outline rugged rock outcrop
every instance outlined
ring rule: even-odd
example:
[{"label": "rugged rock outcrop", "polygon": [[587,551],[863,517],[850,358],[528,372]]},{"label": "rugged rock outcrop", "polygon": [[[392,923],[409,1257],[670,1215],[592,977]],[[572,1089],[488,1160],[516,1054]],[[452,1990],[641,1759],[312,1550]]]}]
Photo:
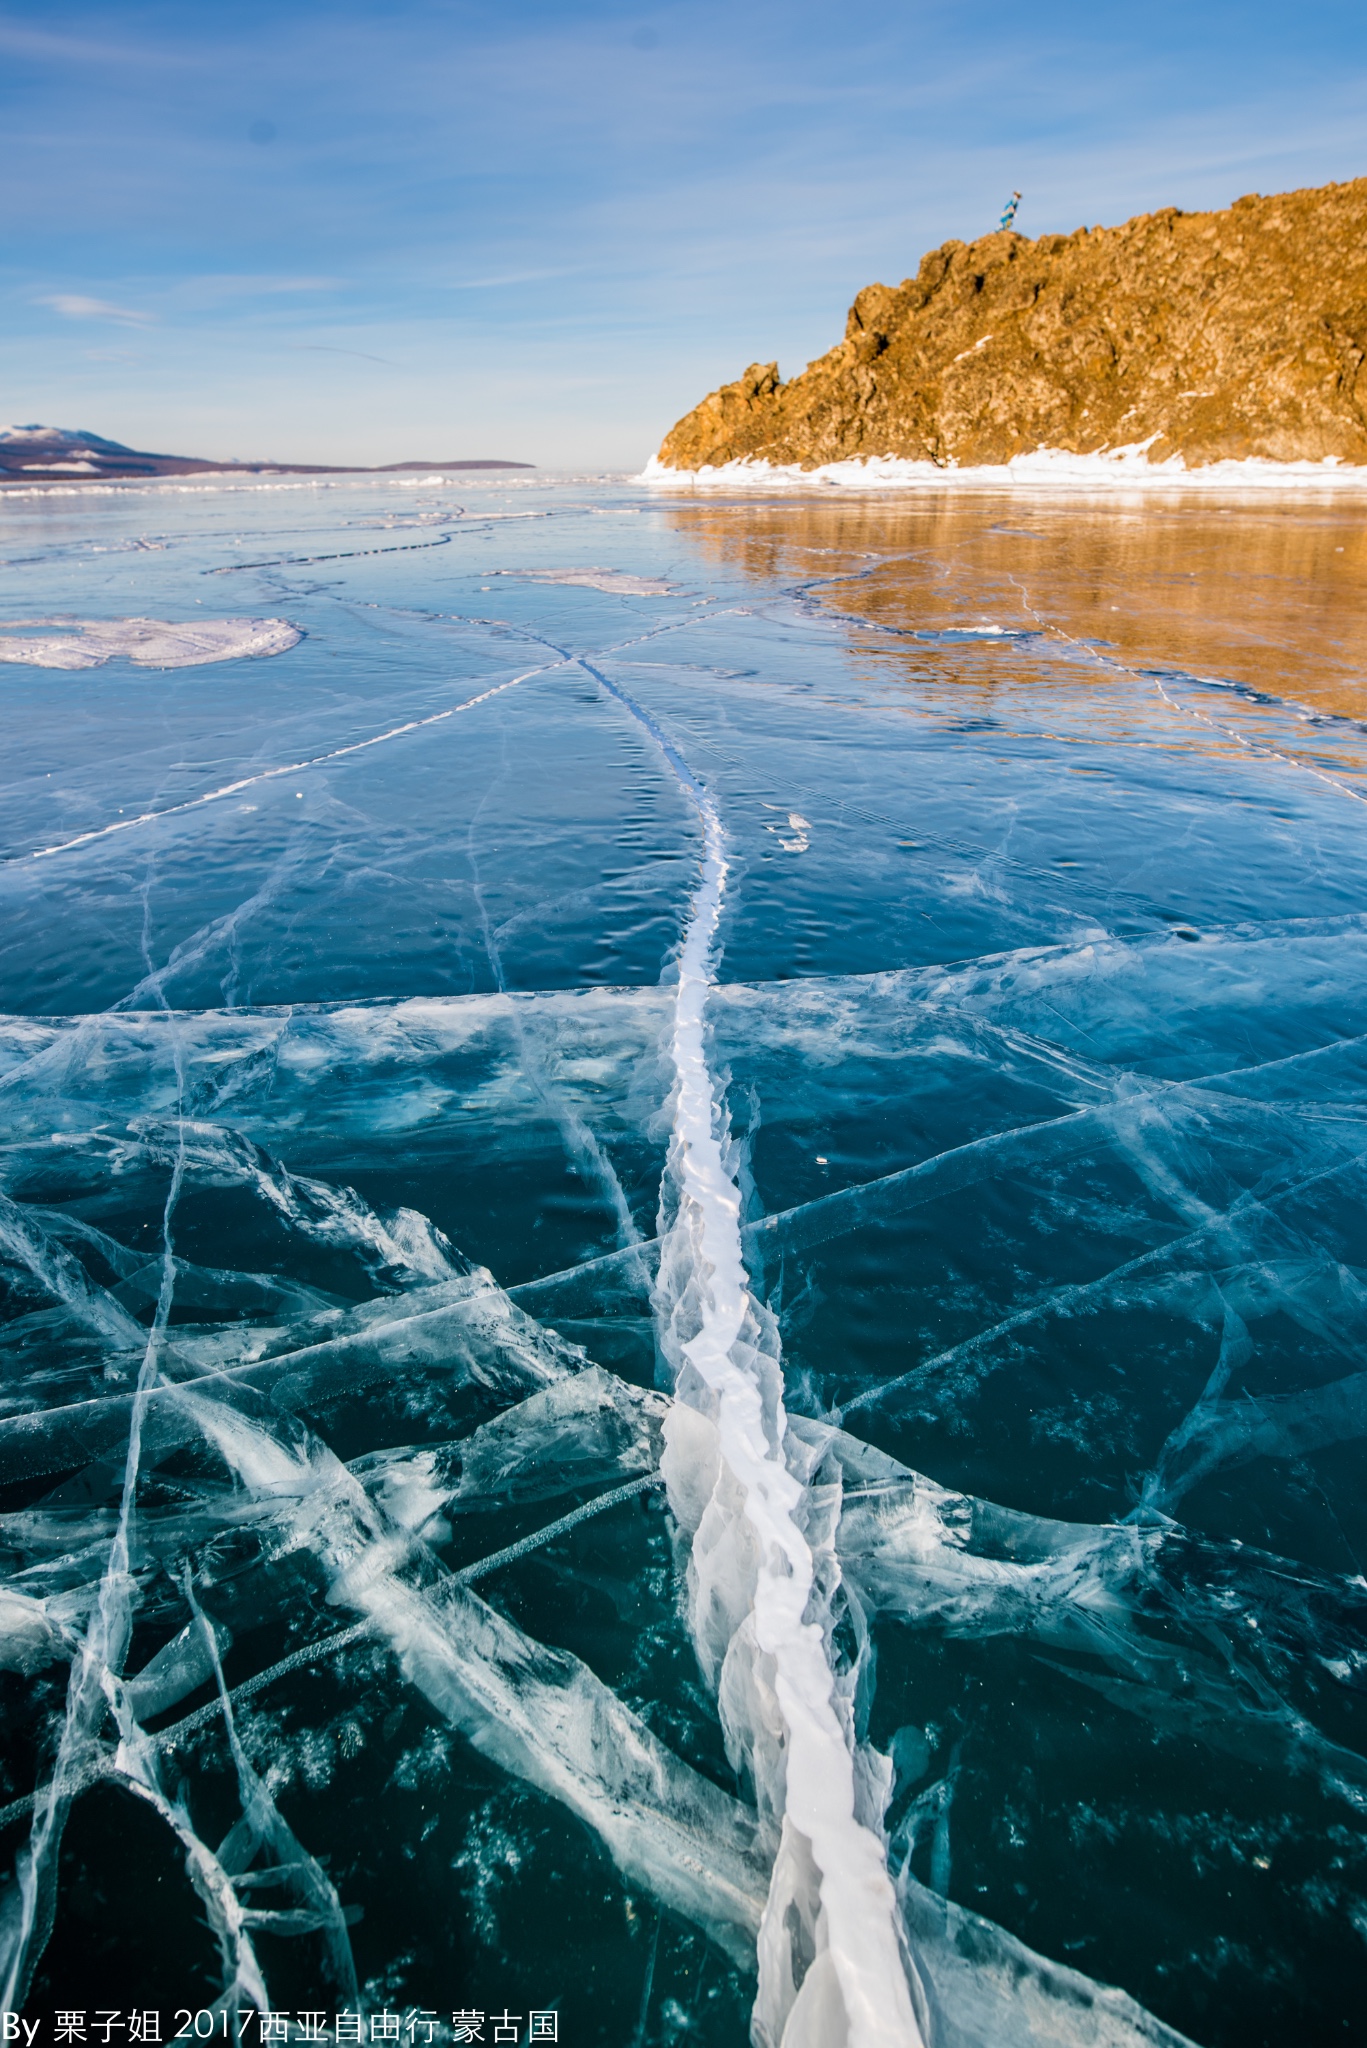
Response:
[{"label": "rugged rock outcrop", "polygon": [[1085,454],[1146,443],[1153,462],[1180,454],[1191,467],[1229,458],[1367,460],[1367,178],[1265,198],[1250,194],[1221,212],[1184,213],[1172,207],[1113,227],[1038,238],[1000,230],[969,244],[953,240],[924,256],[916,276],[895,287],[871,284],[853,301],[843,342],[784,384],[774,363],[751,366],[740,379],[715,391],[671,430],[658,453],[663,465],[685,471],[745,458],[811,467],[847,458],[893,456],[945,464],[995,464],[1043,447]]}]

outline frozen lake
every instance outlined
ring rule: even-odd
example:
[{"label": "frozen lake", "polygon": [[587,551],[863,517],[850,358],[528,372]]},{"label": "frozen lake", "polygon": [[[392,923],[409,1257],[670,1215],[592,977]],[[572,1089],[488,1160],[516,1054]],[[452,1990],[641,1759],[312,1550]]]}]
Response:
[{"label": "frozen lake", "polygon": [[612,481],[445,478],[21,491],[0,496],[0,677],[6,741],[0,838],[0,1332],[1,2006],[434,2015],[435,2039],[551,2039],[606,2048],[792,2048],[1320,2044],[1356,2038],[1367,1981],[1367,538],[1346,497],[687,494]]}]

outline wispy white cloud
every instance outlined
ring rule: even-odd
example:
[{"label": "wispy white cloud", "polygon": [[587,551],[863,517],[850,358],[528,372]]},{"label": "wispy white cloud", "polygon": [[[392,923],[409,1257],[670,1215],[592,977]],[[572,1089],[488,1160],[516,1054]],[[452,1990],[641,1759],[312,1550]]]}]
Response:
[{"label": "wispy white cloud", "polygon": [[60,293],[39,296],[38,303],[48,306],[65,318],[76,320],[106,320],[128,325],[143,326],[152,324],[153,316],[145,312],[116,305],[110,302],[84,295]]},{"label": "wispy white cloud", "polygon": [[186,277],[177,289],[181,296],[207,300],[328,292],[345,288],[346,280],[331,276],[222,273]]},{"label": "wispy white cloud", "polygon": [[300,343],[287,345],[295,352],[321,352],[348,356],[390,367],[400,367],[389,358],[377,356],[369,353],[337,345]]},{"label": "wispy white cloud", "polygon": [[201,62],[196,52],[170,46],[164,41],[112,41],[39,28],[0,14],[0,53],[41,63],[86,64],[102,67],[121,65],[146,70],[148,66],[182,68]]},{"label": "wispy white cloud", "polygon": [[464,279],[454,279],[447,282],[446,288],[454,291],[494,289],[525,283],[568,277],[578,274],[584,265],[532,268],[493,275]]}]

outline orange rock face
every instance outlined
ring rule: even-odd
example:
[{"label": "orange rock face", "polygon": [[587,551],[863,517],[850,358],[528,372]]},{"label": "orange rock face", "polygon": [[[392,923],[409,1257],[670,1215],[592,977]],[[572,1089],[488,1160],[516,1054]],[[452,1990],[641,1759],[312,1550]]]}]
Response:
[{"label": "orange rock face", "polygon": [[774,363],[755,366],[705,399],[667,434],[658,459],[686,471],[746,458],[811,467],[837,460],[888,455],[948,465],[998,463],[1042,447],[1086,454],[1147,442],[1150,461],[1180,454],[1191,467],[1229,458],[1367,462],[1367,178],[1265,198],[1251,194],[1220,213],[1164,210],[1112,227],[1032,240],[1001,230],[968,244],[953,240],[924,256],[916,276],[895,287],[870,284],[853,301],[843,341],[785,385]]}]

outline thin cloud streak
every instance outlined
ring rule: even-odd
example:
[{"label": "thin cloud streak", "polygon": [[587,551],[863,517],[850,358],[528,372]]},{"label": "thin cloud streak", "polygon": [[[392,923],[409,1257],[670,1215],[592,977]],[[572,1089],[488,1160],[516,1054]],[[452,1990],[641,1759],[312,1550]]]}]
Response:
[{"label": "thin cloud streak", "polygon": [[334,276],[314,276],[276,275],[267,272],[256,275],[212,274],[186,277],[177,288],[181,295],[205,300],[238,297],[273,296],[334,292],[345,288],[347,280]]},{"label": "thin cloud streak", "polygon": [[196,65],[199,60],[190,54],[169,49],[162,44],[143,41],[118,43],[32,27],[8,15],[0,15],[0,54],[39,63],[74,64],[103,67],[182,69]]},{"label": "thin cloud streak", "polygon": [[352,357],[393,368],[400,368],[391,359],[336,345],[300,343],[287,345],[293,350],[299,352],[322,352]]},{"label": "thin cloud streak", "polygon": [[500,275],[447,281],[441,288],[455,292],[504,288],[522,284],[570,277],[583,274],[584,265],[539,268],[515,271]]},{"label": "thin cloud streak", "polygon": [[37,302],[58,312],[62,317],[73,320],[107,320],[129,325],[144,326],[152,324],[152,316],[144,312],[116,305],[104,300],[77,294],[50,294],[40,296]]}]

